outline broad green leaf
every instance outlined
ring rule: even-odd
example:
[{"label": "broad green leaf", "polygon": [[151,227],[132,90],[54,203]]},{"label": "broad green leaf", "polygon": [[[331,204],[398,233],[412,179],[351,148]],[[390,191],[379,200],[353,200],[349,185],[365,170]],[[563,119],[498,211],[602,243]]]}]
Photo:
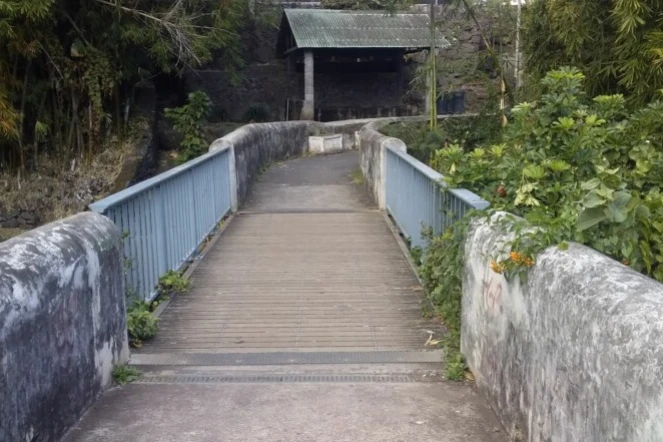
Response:
[{"label": "broad green leaf", "polygon": [[590,192],[584,199],[582,203],[585,208],[592,208],[597,207],[603,205],[606,201],[605,199],[601,197],[595,192]]},{"label": "broad green leaf", "polygon": [[622,191],[618,191],[613,194],[613,200],[611,204],[615,206],[616,207],[620,207],[626,208],[632,197],[630,192]]},{"label": "broad green leaf", "polygon": [[545,175],[545,169],[542,167],[538,165],[528,165],[530,166],[526,166],[523,170],[523,173],[526,177],[534,179],[540,179],[544,177]]},{"label": "broad green leaf", "polygon": [[640,248],[642,255],[643,262],[644,262],[647,269],[647,272],[651,272],[651,250],[648,243],[647,242],[643,240],[644,241],[640,241]]},{"label": "broad green leaf", "polygon": [[566,117],[560,117],[557,121],[553,123],[553,126],[561,129],[565,131],[567,131],[574,127],[575,122],[572,118]]},{"label": "broad green leaf", "polygon": [[576,227],[578,231],[583,231],[590,228],[606,219],[605,213],[602,209],[598,208],[591,208],[585,210],[580,213],[576,222]]},{"label": "broad green leaf", "polygon": [[595,190],[596,193],[602,197],[606,199],[612,200],[613,196],[614,190],[602,185],[596,189]]},{"label": "broad green leaf", "polygon": [[538,188],[538,185],[535,183],[525,183],[527,184],[523,184],[519,189],[520,192],[525,193],[530,193],[537,188]]},{"label": "broad green leaf", "polygon": [[540,206],[540,202],[535,198],[533,196],[529,195],[525,201],[525,204],[529,206],[536,207]]},{"label": "broad green leaf", "polygon": [[570,169],[571,167],[568,163],[562,160],[552,160],[554,161],[550,162],[549,167],[553,172],[561,172]]},{"label": "broad green leaf", "polygon": [[586,181],[582,183],[581,188],[584,190],[591,190],[596,188],[601,184],[601,180],[598,178],[593,178],[592,180]]},{"label": "broad green leaf", "polygon": [[624,207],[620,207],[610,204],[605,210],[605,215],[616,223],[620,223],[624,222],[627,218],[628,214],[628,210]]}]

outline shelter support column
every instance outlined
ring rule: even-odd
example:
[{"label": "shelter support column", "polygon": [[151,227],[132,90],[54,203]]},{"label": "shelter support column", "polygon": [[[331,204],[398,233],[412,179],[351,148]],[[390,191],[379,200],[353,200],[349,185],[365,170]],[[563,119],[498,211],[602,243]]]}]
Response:
[{"label": "shelter support column", "polygon": [[314,60],[313,53],[310,49],[304,52],[304,78],[305,82],[304,91],[304,100],[301,115],[301,120],[314,120],[314,66]]}]

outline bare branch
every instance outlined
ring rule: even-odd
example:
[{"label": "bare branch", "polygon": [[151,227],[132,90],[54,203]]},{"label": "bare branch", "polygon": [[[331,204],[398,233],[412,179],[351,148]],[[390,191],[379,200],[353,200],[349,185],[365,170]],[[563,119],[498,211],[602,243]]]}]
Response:
[{"label": "bare branch", "polygon": [[197,64],[201,64],[201,60],[195,50],[193,40],[200,38],[200,34],[196,32],[201,30],[212,31],[221,31],[232,35],[236,35],[228,31],[207,26],[197,25],[193,23],[204,16],[204,14],[187,13],[184,0],[175,0],[166,12],[162,13],[148,12],[114,3],[108,0],[93,0],[100,4],[119,9],[127,13],[132,14],[138,17],[146,23],[153,23],[160,27],[172,43],[175,50],[171,51],[177,60],[176,64],[190,65],[186,60],[190,60]]}]

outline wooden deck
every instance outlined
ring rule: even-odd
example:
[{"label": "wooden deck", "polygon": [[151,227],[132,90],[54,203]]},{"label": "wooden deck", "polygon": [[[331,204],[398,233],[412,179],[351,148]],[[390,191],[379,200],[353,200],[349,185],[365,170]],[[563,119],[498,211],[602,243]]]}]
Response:
[{"label": "wooden deck", "polygon": [[[304,351],[346,351],[421,350],[435,326],[421,317],[422,290],[395,236],[383,214],[369,205],[361,187],[350,182],[351,168],[344,165],[341,157],[315,159],[331,166],[317,175],[309,170],[298,182],[290,164],[274,168],[260,183],[272,192],[266,199],[259,185],[246,212],[238,214],[195,270],[187,293],[177,296],[163,313],[158,336],[142,348],[140,353]],[[323,184],[315,184],[316,176]]]}]

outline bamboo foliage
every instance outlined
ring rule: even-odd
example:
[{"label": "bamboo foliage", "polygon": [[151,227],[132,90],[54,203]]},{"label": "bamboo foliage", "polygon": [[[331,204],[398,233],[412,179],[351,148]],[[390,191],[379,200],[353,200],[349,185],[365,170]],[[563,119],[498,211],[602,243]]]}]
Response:
[{"label": "bamboo foliage", "polygon": [[215,50],[222,49],[230,65],[241,65],[241,54],[238,30],[247,13],[247,4],[241,0],[2,0],[0,4],[0,168],[25,168],[36,153],[48,152],[63,163],[74,157],[88,158],[96,153],[104,135],[111,131],[122,131],[125,118],[123,110],[129,107],[133,89],[137,83],[161,73],[176,74],[210,60]]},{"label": "bamboo foliage", "polygon": [[528,5],[524,24],[523,37],[526,71],[536,79],[543,77],[549,70],[566,65],[576,66],[586,74],[588,91],[592,95],[619,92],[624,94],[633,105],[642,104],[661,96],[663,85],[663,0],[535,0]]}]

